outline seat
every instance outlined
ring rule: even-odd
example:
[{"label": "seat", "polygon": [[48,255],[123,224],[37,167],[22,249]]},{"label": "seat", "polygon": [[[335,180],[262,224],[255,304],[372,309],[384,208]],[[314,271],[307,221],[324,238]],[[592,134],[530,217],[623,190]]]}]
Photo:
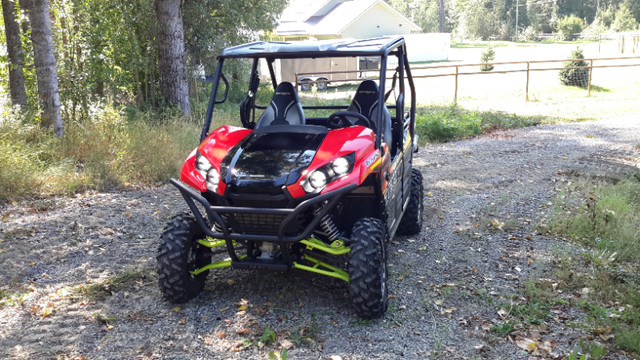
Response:
[{"label": "seat", "polygon": [[273,125],[305,125],[305,116],[295,88],[290,82],[282,82],[276,87],[274,95],[269,105],[262,115],[260,116],[256,125],[256,129],[261,127]]},{"label": "seat", "polygon": [[[374,80],[365,80],[360,84],[348,109],[346,110],[357,112],[365,116],[370,120],[374,127],[377,126],[376,119],[378,115],[378,110],[379,96],[380,94],[378,86]],[[391,129],[391,117],[386,105],[383,105],[383,122],[382,141],[388,144],[390,144],[392,138]]]}]

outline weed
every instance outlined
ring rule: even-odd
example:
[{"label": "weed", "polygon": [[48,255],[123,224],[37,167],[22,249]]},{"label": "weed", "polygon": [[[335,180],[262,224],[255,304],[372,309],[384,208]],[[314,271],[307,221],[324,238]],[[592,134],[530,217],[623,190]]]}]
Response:
[{"label": "weed", "polygon": [[151,275],[148,269],[144,270],[131,268],[115,276],[95,284],[91,284],[85,287],[78,287],[77,290],[84,296],[90,299],[100,300],[112,295],[113,294],[130,288],[143,280],[148,279]]},{"label": "weed", "polygon": [[586,342],[581,339],[579,343],[580,350],[575,346],[573,350],[568,356],[563,358],[563,360],[599,360],[604,358],[608,352],[604,346],[594,343],[590,342]]},{"label": "weed", "polygon": [[515,325],[511,322],[505,322],[504,324],[492,326],[489,331],[502,335],[502,336],[506,336],[508,335],[515,330]]},{"label": "weed", "polygon": [[319,341],[318,335],[319,333],[319,329],[315,314],[313,314],[311,322],[308,324],[299,325],[293,328],[291,332],[290,340],[297,346],[306,345],[310,346],[310,345]]},{"label": "weed", "polygon": [[286,349],[282,349],[281,351],[270,351],[268,354],[268,359],[271,360],[288,360],[288,354]]},{"label": "weed", "polygon": [[636,327],[635,329],[631,328],[626,328],[619,332],[618,336],[617,336],[615,341],[617,345],[624,349],[632,351],[636,353],[640,353],[640,328]]},{"label": "weed", "polygon": [[99,313],[93,313],[92,315],[97,322],[101,324],[108,325],[114,323],[118,320],[117,316],[113,315],[106,315]]},{"label": "weed", "polygon": [[267,324],[262,335],[260,339],[260,342],[266,345],[268,345],[275,342],[276,336],[274,331],[270,329],[268,325]]},{"label": "weed", "polygon": [[[549,228],[558,236],[578,243],[587,248],[578,252],[565,251],[556,262],[555,277],[571,291],[581,291],[585,296],[580,297],[581,301],[573,304],[581,307],[585,315],[582,324],[574,325],[595,335],[611,334],[620,348],[638,355],[640,350],[640,296],[637,291],[637,262],[640,258],[640,245],[637,241],[640,235],[637,224],[640,223],[640,185],[635,179],[613,176],[605,179],[601,178],[579,179],[561,194]],[[604,357],[606,350],[603,346],[583,343],[579,352],[576,348],[566,359],[595,359]]]}]

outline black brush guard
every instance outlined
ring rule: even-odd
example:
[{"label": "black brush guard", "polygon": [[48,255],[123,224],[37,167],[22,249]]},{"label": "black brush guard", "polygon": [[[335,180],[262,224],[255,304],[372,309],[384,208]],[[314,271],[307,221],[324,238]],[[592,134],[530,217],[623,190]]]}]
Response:
[{"label": "black brush guard", "polygon": [[[246,260],[239,260],[233,245],[233,240],[258,241],[263,241],[281,244],[290,244],[307,238],[315,229],[323,217],[333,208],[343,195],[348,193],[356,188],[358,184],[350,184],[337,190],[305,200],[293,208],[266,208],[223,206],[214,206],[197,191],[179,180],[171,178],[170,182],[178,188],[205,234],[213,238],[225,240],[226,246],[234,265],[238,267],[245,267],[239,264],[247,262]],[[279,215],[284,217],[278,228],[277,235],[261,234],[251,234],[231,232],[222,216],[224,214],[245,214],[268,215]],[[285,234],[285,230],[290,222],[295,221],[297,215],[312,207],[321,204],[323,205],[303,230],[294,235]],[[196,205],[195,201],[199,202],[204,208],[208,221],[212,226],[207,225],[205,218],[200,210]],[[221,232],[212,230],[213,224],[218,224]],[[283,246],[283,250],[289,247]]]}]

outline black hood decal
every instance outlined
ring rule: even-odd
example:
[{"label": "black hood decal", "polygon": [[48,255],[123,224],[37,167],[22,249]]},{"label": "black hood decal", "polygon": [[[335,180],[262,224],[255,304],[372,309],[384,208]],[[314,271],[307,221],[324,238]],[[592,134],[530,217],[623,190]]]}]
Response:
[{"label": "black hood decal", "polygon": [[301,176],[301,172],[309,166],[328,131],[325,127],[306,125],[300,126],[288,125],[281,126],[270,126],[257,129],[234,147],[222,161],[222,177],[231,191],[270,193],[281,191],[282,186],[290,185],[296,182]]}]

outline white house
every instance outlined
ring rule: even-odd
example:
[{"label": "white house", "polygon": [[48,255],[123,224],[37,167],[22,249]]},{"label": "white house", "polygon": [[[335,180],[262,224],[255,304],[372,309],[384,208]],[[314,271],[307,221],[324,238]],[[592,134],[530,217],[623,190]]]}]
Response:
[{"label": "white house", "polygon": [[386,35],[408,34],[421,32],[421,28],[382,0],[292,0],[290,4],[282,14],[279,25],[276,29],[276,35],[284,40],[297,40],[313,38],[319,39],[342,38],[365,38]]}]

